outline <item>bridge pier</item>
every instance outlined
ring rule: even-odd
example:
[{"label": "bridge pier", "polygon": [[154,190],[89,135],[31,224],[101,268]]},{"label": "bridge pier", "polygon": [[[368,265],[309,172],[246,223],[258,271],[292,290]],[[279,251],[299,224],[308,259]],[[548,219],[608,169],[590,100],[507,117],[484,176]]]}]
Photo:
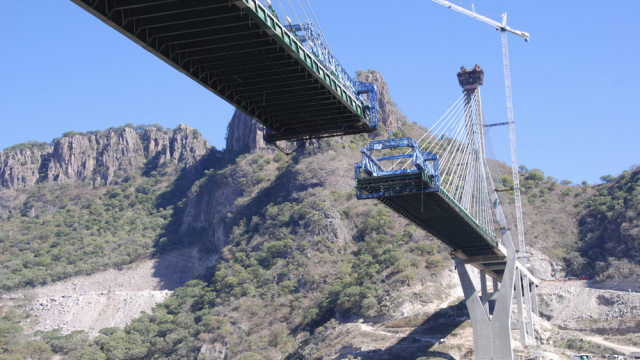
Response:
[{"label": "bridge pier", "polygon": [[521,273],[519,269],[516,269],[516,273],[519,281],[515,284],[516,286],[516,301],[518,313],[518,320],[517,325],[519,330],[520,336],[520,341],[522,346],[527,346],[528,344],[526,331],[525,314],[525,310],[523,305],[524,301],[523,291],[523,287],[528,285],[523,284],[521,280]]},{"label": "bridge pier", "polygon": [[[460,281],[462,285],[465,300],[472,322],[474,342],[474,356],[476,360],[513,360],[510,313],[511,312],[516,266],[515,252],[511,245],[511,250],[507,257],[507,262],[504,275],[499,290],[497,284],[497,280],[494,279],[494,292],[490,295],[486,290],[486,276],[482,276],[485,271],[481,272],[482,301],[465,266],[465,261],[459,257],[454,258]],[[488,299],[497,300],[492,315],[488,310]]]},{"label": "bridge pier", "polygon": [[531,308],[532,312],[537,316],[539,316],[538,308],[537,295],[536,285],[534,283],[531,287],[531,304],[532,302]]}]

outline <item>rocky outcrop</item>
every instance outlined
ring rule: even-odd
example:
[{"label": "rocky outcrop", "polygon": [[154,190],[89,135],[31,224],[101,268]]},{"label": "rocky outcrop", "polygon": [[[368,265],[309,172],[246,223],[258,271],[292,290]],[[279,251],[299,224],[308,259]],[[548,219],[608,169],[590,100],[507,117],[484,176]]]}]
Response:
[{"label": "rocky outcrop", "polygon": [[145,157],[150,161],[151,168],[155,168],[167,164],[181,164],[187,167],[187,169],[192,169],[198,160],[208,153],[209,149],[209,145],[208,141],[204,139],[200,133],[186,125],[180,124],[176,130],[170,132],[157,129],[152,127],[144,129],[141,133],[140,136]]},{"label": "rocky outcrop", "polygon": [[250,152],[262,148],[267,147],[263,139],[263,126],[244,113],[236,109],[231,120],[228,125],[228,131],[226,141],[226,146],[227,156],[233,156],[234,154]]},{"label": "rocky outcrop", "polygon": [[358,71],[357,80],[367,82],[374,83],[378,90],[379,122],[384,125],[387,131],[394,131],[402,127],[402,121],[404,117],[397,105],[392,99],[390,95],[388,86],[381,74],[374,70],[369,70],[367,71]]},{"label": "rocky outcrop", "polygon": [[21,147],[13,149],[11,148],[4,151],[0,152],[0,187],[10,189],[24,189],[28,188],[37,182],[40,176],[40,172],[43,167],[46,167],[51,158],[51,154],[54,148],[50,146],[42,146],[40,147]]},{"label": "rocky outcrop", "polygon": [[527,257],[529,269],[536,278],[545,280],[554,279],[558,277],[564,277],[565,273],[563,270],[563,264],[558,261],[553,259],[532,247],[527,247]]},{"label": "rocky outcrop", "polygon": [[328,241],[334,243],[339,246],[342,246],[348,242],[351,238],[351,237],[343,222],[339,213],[335,209],[331,209],[330,211],[323,214],[325,218],[326,223],[322,228],[318,229],[318,236],[322,236]]},{"label": "rocky outcrop", "polygon": [[87,181],[95,185],[100,183],[108,185],[120,182],[128,173],[142,170],[143,168],[152,169],[165,165],[183,165],[189,168],[210,151],[209,143],[195,130],[188,126],[181,124],[176,130],[163,130],[152,126],[137,132],[134,128],[126,127],[122,129],[89,134],[77,134],[59,139],[51,146],[25,147],[13,147],[0,153],[0,165],[1,187],[8,189],[26,189],[41,181]]},{"label": "rocky outcrop", "polygon": [[204,238],[203,246],[208,250],[218,254],[226,245],[228,232],[227,225],[228,217],[236,211],[235,200],[242,195],[239,187],[230,178],[218,179],[214,176],[205,181],[197,192],[197,195],[190,200],[184,213],[179,233],[184,236],[186,235],[197,234]]},{"label": "rocky outcrop", "polygon": [[76,135],[60,139],[55,143],[51,162],[47,170],[45,179],[49,181],[64,181],[73,180],[90,181],[95,184],[101,181],[108,185],[121,178],[128,173],[140,169],[144,164],[146,160],[142,152],[142,144],[138,135],[133,128],[125,128],[121,131],[112,131],[91,135]]},{"label": "rocky outcrop", "polygon": [[591,282],[583,281],[573,281],[571,282],[542,282],[538,288],[540,312],[555,325],[566,330],[588,331],[601,334],[618,334],[637,333],[637,325],[640,320],[640,294],[590,288]]}]

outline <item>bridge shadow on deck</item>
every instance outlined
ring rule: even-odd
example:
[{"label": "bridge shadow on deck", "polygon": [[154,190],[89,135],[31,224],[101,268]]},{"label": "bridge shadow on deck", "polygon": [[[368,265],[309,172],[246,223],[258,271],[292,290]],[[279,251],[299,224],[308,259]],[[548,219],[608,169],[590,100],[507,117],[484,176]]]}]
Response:
[{"label": "bridge shadow on deck", "polygon": [[470,323],[469,314],[464,301],[460,301],[459,303],[440,309],[427,318],[424,322],[395,344],[384,349],[376,349],[363,351],[344,353],[335,359],[346,359],[349,355],[369,360],[388,360],[392,359],[407,360],[414,360],[421,357],[438,358],[453,360],[454,359],[449,353],[445,352],[447,345],[446,343],[439,345],[440,341],[448,336],[457,329]]}]

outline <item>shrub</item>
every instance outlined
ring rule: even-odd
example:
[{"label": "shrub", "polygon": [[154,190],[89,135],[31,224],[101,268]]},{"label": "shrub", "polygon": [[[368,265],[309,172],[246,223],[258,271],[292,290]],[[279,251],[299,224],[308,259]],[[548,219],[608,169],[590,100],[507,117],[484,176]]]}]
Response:
[{"label": "shrub", "polygon": [[617,178],[611,175],[603,175],[605,176],[601,176],[600,179],[601,182],[606,184],[614,182],[616,179]]},{"label": "shrub", "polygon": [[540,172],[533,170],[531,171],[527,177],[527,181],[528,180],[538,183],[537,182],[543,181],[545,178],[544,174]]},{"label": "shrub", "polygon": [[522,184],[521,186],[527,191],[533,189],[531,188],[535,188],[535,183],[533,181],[529,180],[525,180]]},{"label": "shrub", "polygon": [[415,253],[418,253],[423,256],[428,255],[434,255],[436,254],[438,249],[436,245],[430,244],[418,244],[413,246],[411,250]]},{"label": "shrub", "polygon": [[433,256],[435,257],[429,257],[426,261],[425,268],[431,270],[435,270],[439,269],[443,267],[443,262],[441,258],[437,257]]},{"label": "shrub", "polygon": [[504,187],[508,189],[513,189],[514,185],[513,179],[509,176],[507,175],[503,175],[502,177],[501,175],[501,180]]},{"label": "shrub", "polygon": [[338,309],[348,314],[355,313],[361,311],[361,307],[363,302],[366,298],[375,296],[378,290],[377,286],[373,285],[367,285],[362,287],[358,286],[353,286],[346,289],[341,292],[337,304]]},{"label": "shrub", "polygon": [[570,196],[573,191],[573,188],[569,187],[567,188],[566,189],[562,191],[561,195],[565,197],[566,197]]},{"label": "shrub", "polygon": [[404,271],[408,270],[411,265],[412,264],[408,261],[404,259],[400,259],[394,266],[394,271],[398,273],[404,272]]}]

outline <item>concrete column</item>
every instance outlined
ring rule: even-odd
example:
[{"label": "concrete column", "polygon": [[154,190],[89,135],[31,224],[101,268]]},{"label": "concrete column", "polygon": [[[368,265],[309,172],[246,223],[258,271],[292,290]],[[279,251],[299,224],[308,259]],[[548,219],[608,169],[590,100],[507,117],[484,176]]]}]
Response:
[{"label": "concrete column", "polygon": [[480,279],[482,295],[481,301],[486,313],[489,315],[490,314],[489,309],[488,302],[489,298],[486,277],[486,271],[484,270],[480,270]]},{"label": "concrete column", "polygon": [[499,284],[497,279],[496,278],[492,278],[493,282],[493,291],[494,293],[499,291]]},{"label": "concrete column", "polygon": [[536,291],[537,286],[535,283],[531,283],[531,296],[532,312],[537,316],[539,316],[538,306],[537,295],[537,289]]},{"label": "concrete column", "polygon": [[526,326],[524,316],[523,300],[522,287],[522,278],[520,270],[516,268],[515,287],[517,304],[518,314],[518,325],[520,334],[521,346],[527,346],[527,341]]},{"label": "concrete column", "polygon": [[533,319],[532,312],[532,303],[530,291],[530,282],[528,276],[524,273],[522,277],[524,304],[526,305],[525,310],[526,329],[527,333],[530,338],[528,338],[529,345],[536,346],[534,331]]}]

